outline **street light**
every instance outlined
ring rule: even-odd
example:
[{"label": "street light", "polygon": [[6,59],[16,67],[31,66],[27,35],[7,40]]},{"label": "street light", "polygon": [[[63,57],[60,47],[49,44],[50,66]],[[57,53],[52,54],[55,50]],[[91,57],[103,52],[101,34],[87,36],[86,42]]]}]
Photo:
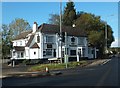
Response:
[{"label": "street light", "polygon": [[[61,37],[60,42],[61,54],[61,58],[60,56],[61,60],[61,64],[62,62],[62,21],[61,23],[62,19],[62,0],[60,0],[60,39]],[[60,55],[60,54],[59,53],[59,55]]]}]

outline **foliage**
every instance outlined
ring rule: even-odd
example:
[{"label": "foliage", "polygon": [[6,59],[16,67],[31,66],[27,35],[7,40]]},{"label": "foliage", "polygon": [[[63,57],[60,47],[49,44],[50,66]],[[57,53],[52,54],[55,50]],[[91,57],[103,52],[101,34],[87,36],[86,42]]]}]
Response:
[{"label": "foliage", "polygon": [[[72,26],[76,18],[76,10],[74,8],[74,3],[72,2],[68,2],[66,8],[64,9],[64,13],[62,15],[62,24],[65,25],[70,26],[68,25]],[[59,25],[60,23],[60,16],[57,14],[50,14],[49,23]]]},{"label": "foliage", "polygon": [[76,10],[74,8],[74,3],[72,2],[68,2],[66,5],[65,10],[64,8],[63,19],[63,25],[70,26],[72,26],[74,22],[74,21],[76,18]]},{"label": "foliage", "polygon": [[[2,57],[2,41],[0,41],[0,60]],[[0,40],[2,40],[2,32],[0,32]]]},{"label": "foliage", "polygon": [[4,24],[2,26],[3,31],[2,29],[2,54],[3,58],[11,57],[9,56],[10,54],[11,44],[13,43],[11,43],[13,36],[13,31],[11,30],[9,30],[9,26]]},{"label": "foliage", "polygon": [[2,55],[3,57],[1,58],[6,58],[10,57],[10,51],[12,48],[12,41],[15,36],[24,31],[29,30],[30,26],[28,22],[23,19],[18,18],[14,20],[8,25],[4,24],[2,24],[2,31],[0,32],[2,35]]},{"label": "foliage", "polygon": [[60,16],[57,14],[50,14],[49,23],[52,24],[59,25],[60,23]]},{"label": "foliage", "polygon": [[[103,52],[105,45],[105,22],[101,20],[100,16],[95,16],[94,14],[82,12],[80,14],[80,11],[77,15],[78,18],[77,19],[75,22],[76,26],[77,27],[82,29],[85,30],[88,35],[88,39],[89,43],[98,48],[99,49],[99,53],[102,54],[103,54]],[[107,26],[107,47],[110,47],[111,44],[114,40],[112,28],[108,25]]]},{"label": "foliage", "polygon": [[30,60],[28,59],[26,59],[21,62],[24,64],[29,64],[30,62]]},{"label": "foliage", "polygon": [[28,22],[21,18],[18,18],[14,20],[9,24],[10,30],[13,30],[14,32],[14,36],[18,35],[22,32],[30,29],[31,28]]},{"label": "foliage", "polygon": [[[62,24],[68,26],[73,26],[71,25],[75,24],[76,28],[84,30],[87,33],[88,37],[88,43],[94,47],[98,48],[99,50],[99,55],[101,56],[103,53],[105,45],[105,28],[106,22],[102,21],[100,16],[97,16],[94,14],[89,13],[81,11],[82,12],[77,12],[76,14],[76,10],[74,8],[74,3],[72,2],[68,2],[66,5],[66,6],[63,13],[65,14],[62,14],[63,18]],[[107,24],[107,45],[108,49],[111,45],[111,44],[114,40],[113,32],[111,27],[109,27],[111,26]],[[54,13],[52,17],[51,15],[52,23],[55,24],[56,24],[56,20],[59,20],[59,15],[55,14],[57,17],[54,17]]]},{"label": "foliage", "polygon": [[114,52],[112,53],[120,53],[120,47],[112,47],[107,50]]}]

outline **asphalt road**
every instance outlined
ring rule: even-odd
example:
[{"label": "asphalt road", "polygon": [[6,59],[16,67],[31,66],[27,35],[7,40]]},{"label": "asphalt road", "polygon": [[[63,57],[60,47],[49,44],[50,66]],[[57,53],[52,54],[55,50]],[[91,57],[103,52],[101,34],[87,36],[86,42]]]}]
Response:
[{"label": "asphalt road", "polygon": [[43,77],[34,77],[30,78],[26,77],[22,78],[24,77],[16,78],[15,77],[9,78],[4,78],[2,81],[2,86],[118,86],[119,82],[118,78],[118,74],[120,70],[118,66],[120,63],[120,59],[116,58],[118,57],[113,57],[110,61],[105,64],[92,67],[80,68],[78,68],[70,70],[67,71],[68,74],[64,73],[65,72],[64,70],[62,75],[55,76]]}]

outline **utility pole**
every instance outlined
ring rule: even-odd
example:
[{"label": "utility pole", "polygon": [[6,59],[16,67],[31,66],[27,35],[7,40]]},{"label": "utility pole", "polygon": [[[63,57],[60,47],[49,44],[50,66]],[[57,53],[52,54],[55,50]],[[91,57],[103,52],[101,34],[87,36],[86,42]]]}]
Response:
[{"label": "utility pole", "polygon": [[68,64],[68,60],[67,49],[67,32],[65,32],[65,43],[64,56],[64,61],[66,65],[66,69],[68,67],[67,62]]},{"label": "utility pole", "polygon": [[[61,58],[61,64],[62,62],[62,0],[60,0],[60,46],[61,50],[60,48],[61,51],[61,55],[60,60]],[[60,55],[60,54],[59,53],[59,55]]]}]

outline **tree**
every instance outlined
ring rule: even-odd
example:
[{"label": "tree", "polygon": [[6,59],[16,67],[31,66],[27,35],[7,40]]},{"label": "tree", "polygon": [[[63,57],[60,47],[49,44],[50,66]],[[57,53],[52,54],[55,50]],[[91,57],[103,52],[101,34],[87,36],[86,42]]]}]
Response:
[{"label": "tree", "polygon": [[76,18],[76,10],[74,8],[74,3],[71,1],[67,3],[65,9],[64,8],[63,21],[63,25],[70,26],[72,26]]},{"label": "tree", "polygon": [[6,58],[10,57],[10,50],[12,49],[11,45],[12,47],[12,41],[14,38],[15,37],[22,32],[30,29],[30,26],[28,22],[23,19],[18,18],[18,19],[13,20],[9,25],[3,24],[2,27],[2,33],[1,31],[2,37],[2,57],[3,59]]},{"label": "tree", "polygon": [[[105,22],[102,20],[101,20],[100,16],[97,16],[94,14],[89,13],[85,12],[81,11],[83,12],[77,12],[77,13],[76,15],[76,10],[74,8],[74,4],[73,2],[69,2],[67,3],[62,16],[63,16],[62,23],[63,25],[68,26],[72,26],[74,23],[76,26],[76,28],[84,30],[87,34],[88,36],[88,40],[90,44],[93,44],[91,45],[99,49],[100,56],[102,54],[103,54],[104,49],[105,45]],[[107,24],[107,33],[108,31],[107,36],[108,34],[107,38],[108,36],[107,41],[107,47],[110,47],[112,42],[114,41],[114,38],[112,28],[111,29],[110,25]],[[57,15],[53,14],[51,17],[51,22],[54,24],[59,24],[59,15],[55,14]]]},{"label": "tree", "polygon": [[22,32],[30,29],[31,28],[28,22],[21,18],[18,18],[14,20],[9,24],[10,30],[13,30],[14,32],[14,36],[18,35]]},{"label": "tree", "polygon": [[[100,16],[95,16],[94,14],[82,12],[82,13],[77,14],[77,18],[78,17],[75,22],[76,26],[77,27],[82,29],[85,30],[88,35],[88,39],[90,44],[91,44],[95,47],[97,47],[100,51],[101,54],[103,54],[103,52],[105,45],[105,22],[101,20]],[[112,28],[111,29],[110,25],[107,25],[108,34],[107,32],[108,37],[107,40],[108,38],[107,42],[107,46],[110,47],[111,44],[114,40]]]},{"label": "tree", "polygon": [[60,23],[60,16],[57,14],[50,14],[49,23],[52,24],[59,25]]},{"label": "tree", "polygon": [[13,35],[13,31],[9,30],[9,26],[4,24],[2,26],[2,58],[6,58],[9,57],[10,53],[11,46],[11,42]]}]

